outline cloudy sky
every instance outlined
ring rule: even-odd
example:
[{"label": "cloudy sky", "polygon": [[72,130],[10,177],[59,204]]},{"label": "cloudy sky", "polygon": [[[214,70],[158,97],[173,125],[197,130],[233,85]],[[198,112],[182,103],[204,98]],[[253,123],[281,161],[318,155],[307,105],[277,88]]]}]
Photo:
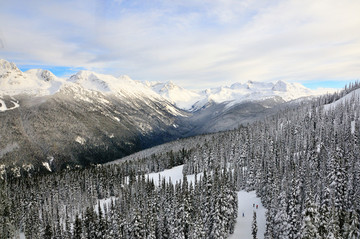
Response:
[{"label": "cloudy sky", "polygon": [[360,79],[360,0],[352,0],[217,0],[68,0],[48,1],[38,0],[0,0],[0,58],[16,63],[23,71],[32,68],[49,69],[59,76],[71,75],[80,69],[86,69],[117,76],[125,74],[136,80],[163,81],[171,80],[186,88],[205,88],[250,80],[261,81],[271,81],[284,80],[290,82],[299,82],[310,87],[341,87],[347,82]]}]

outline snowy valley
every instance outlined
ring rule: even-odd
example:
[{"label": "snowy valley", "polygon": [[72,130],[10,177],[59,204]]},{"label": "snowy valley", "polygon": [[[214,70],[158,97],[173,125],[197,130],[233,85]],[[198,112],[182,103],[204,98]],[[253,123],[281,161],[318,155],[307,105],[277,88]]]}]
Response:
[{"label": "snowy valley", "polygon": [[[314,98],[295,99],[294,92],[299,91],[300,96],[309,97],[314,93],[296,84],[251,82],[213,89],[203,92],[191,92],[171,84],[136,82],[125,76],[118,78],[86,71],[81,71],[67,80],[51,79],[40,84],[41,91],[32,90],[20,95],[13,84],[20,84],[26,76],[8,74],[3,82],[12,86],[1,94],[4,110],[0,114],[1,120],[0,183],[0,235],[7,239],[22,236],[29,238],[271,238],[359,238],[360,187],[359,138],[360,114],[359,83],[354,83],[339,92]],[[233,129],[182,138],[201,124],[207,127],[215,121],[224,123],[225,116],[234,118],[240,124]],[[235,116],[251,109],[259,109],[247,124],[241,124]],[[31,71],[37,80],[44,76],[38,71]],[[10,63],[6,67],[18,72]],[[267,110],[259,117],[260,110]],[[254,210],[257,217],[253,221]]]}]

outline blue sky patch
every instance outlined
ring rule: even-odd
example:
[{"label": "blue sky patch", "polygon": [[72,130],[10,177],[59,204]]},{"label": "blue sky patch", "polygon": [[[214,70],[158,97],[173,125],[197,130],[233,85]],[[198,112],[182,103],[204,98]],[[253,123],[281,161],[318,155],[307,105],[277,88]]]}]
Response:
[{"label": "blue sky patch", "polygon": [[85,68],[78,67],[74,68],[75,67],[56,66],[52,66],[36,65],[19,65],[18,68],[22,71],[24,72],[31,69],[39,69],[48,70],[58,77],[68,77],[76,73],[81,70],[85,70]]}]

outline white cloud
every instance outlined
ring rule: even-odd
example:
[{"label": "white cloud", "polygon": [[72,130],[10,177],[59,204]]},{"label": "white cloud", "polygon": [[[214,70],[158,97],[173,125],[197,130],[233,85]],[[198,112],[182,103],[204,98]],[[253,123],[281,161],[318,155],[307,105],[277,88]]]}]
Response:
[{"label": "white cloud", "polygon": [[[0,11],[0,22],[10,23],[0,26],[2,42],[6,42],[5,47],[0,50],[1,56],[19,62],[33,64],[35,62],[66,66],[84,67],[116,75],[127,74],[137,80],[172,80],[184,86],[206,87],[238,81],[257,80],[265,81],[281,79],[300,82],[323,79],[330,80],[341,80],[358,79],[360,72],[360,19],[358,15],[360,8],[360,2],[356,0],[337,1],[333,0],[316,1],[298,0],[269,1],[264,6],[264,1],[206,0],[162,1],[145,2],[141,1],[93,1],[31,1],[9,1]],[[21,5],[23,9],[16,8]]]}]

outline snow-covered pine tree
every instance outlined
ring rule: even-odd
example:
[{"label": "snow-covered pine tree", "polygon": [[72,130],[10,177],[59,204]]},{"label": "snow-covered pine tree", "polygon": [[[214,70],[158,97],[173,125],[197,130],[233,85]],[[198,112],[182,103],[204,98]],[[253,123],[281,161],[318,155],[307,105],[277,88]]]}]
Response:
[{"label": "snow-covered pine tree", "polygon": [[1,183],[0,184],[0,226],[1,224],[0,231],[0,235],[3,235],[4,238],[12,238],[14,235],[15,228],[13,224],[12,223],[10,215],[11,202],[8,197],[6,191],[7,190],[6,186],[7,182],[5,181]]},{"label": "snow-covered pine tree", "polygon": [[51,224],[47,224],[44,231],[43,238],[46,239],[52,239],[53,237],[52,229],[50,225]]},{"label": "snow-covered pine tree", "polygon": [[353,209],[350,214],[349,226],[345,231],[345,237],[343,238],[352,239],[359,239],[360,237],[360,225],[358,215]]},{"label": "snow-covered pine tree", "polygon": [[309,195],[306,201],[305,210],[304,208],[303,217],[301,232],[301,238],[304,239],[319,239],[321,238],[318,231],[319,219],[319,217],[317,207],[311,195]]},{"label": "snow-covered pine tree", "polygon": [[325,187],[323,190],[320,200],[319,215],[320,213],[319,224],[319,235],[324,238],[328,235],[330,226],[331,216],[331,206],[330,191],[328,187]]},{"label": "snow-covered pine tree", "polygon": [[73,231],[73,235],[72,238],[75,239],[81,239],[82,237],[82,222],[78,215],[79,214],[76,214],[75,219]]},{"label": "snow-covered pine tree", "polygon": [[258,238],[257,235],[258,230],[257,223],[257,218],[255,210],[253,213],[252,229],[251,232],[252,230],[252,235],[253,239],[257,239]]},{"label": "snow-covered pine tree", "polygon": [[133,216],[134,214],[131,224],[131,237],[134,238],[146,238],[146,234],[145,225],[143,221],[141,213],[138,208],[132,213],[134,213]]},{"label": "snow-covered pine tree", "polygon": [[274,224],[274,229],[276,232],[279,239],[285,239],[289,238],[289,233],[290,229],[289,224],[289,218],[287,213],[288,203],[286,192],[282,191],[279,195],[279,200],[278,198],[279,203],[277,212],[274,219],[275,226]]}]

